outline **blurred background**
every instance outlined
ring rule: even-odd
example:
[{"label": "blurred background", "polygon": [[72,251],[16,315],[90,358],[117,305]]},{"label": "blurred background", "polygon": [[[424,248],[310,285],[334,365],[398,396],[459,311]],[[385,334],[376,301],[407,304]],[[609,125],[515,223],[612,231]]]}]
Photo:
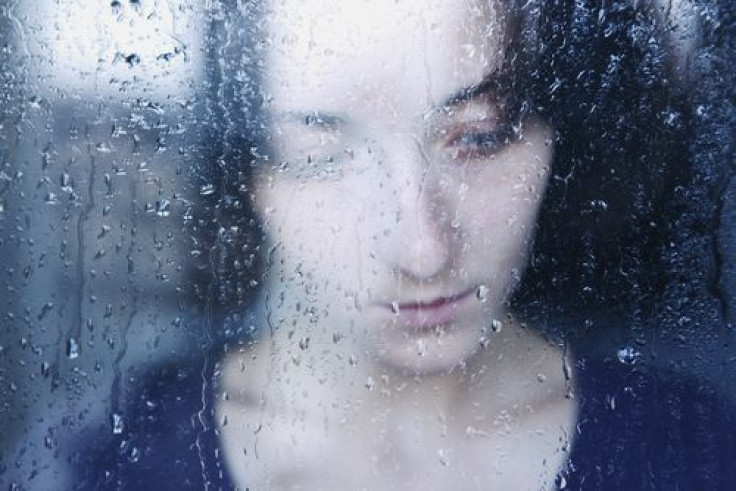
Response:
[{"label": "blurred background", "polygon": [[0,316],[0,482],[5,490],[14,482],[30,489],[70,489],[65,463],[75,454],[64,442],[90,431],[119,431],[125,416],[116,412],[136,374],[173,356],[182,356],[192,345],[187,326],[191,319],[192,278],[207,251],[192,236],[198,202],[215,191],[200,167],[207,162],[208,103],[204,60],[209,58],[207,40],[219,7],[201,2],[129,0],[89,2],[32,1],[3,2],[0,8],[0,198],[0,258],[2,281]]}]

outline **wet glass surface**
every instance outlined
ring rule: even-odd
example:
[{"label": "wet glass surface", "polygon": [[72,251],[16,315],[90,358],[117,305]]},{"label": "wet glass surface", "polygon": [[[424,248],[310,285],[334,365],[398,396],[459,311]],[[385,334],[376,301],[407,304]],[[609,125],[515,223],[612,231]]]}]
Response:
[{"label": "wet glass surface", "polygon": [[609,489],[728,488],[736,484],[736,436],[730,431],[736,397],[732,324],[736,297],[736,190],[733,185],[735,16],[728,2],[685,0],[642,2],[398,2],[118,0],[93,3],[15,0],[0,5],[0,302],[0,485],[10,489],[353,489],[486,489],[490,486],[524,489]]}]

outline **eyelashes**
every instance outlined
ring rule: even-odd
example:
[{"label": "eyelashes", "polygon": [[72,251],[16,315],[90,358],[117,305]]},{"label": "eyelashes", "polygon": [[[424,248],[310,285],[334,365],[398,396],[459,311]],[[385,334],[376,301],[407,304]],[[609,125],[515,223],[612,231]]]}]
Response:
[{"label": "eyelashes", "polygon": [[451,130],[447,139],[440,144],[445,154],[445,159],[449,159],[455,162],[474,161],[488,159],[512,142],[514,133],[512,125],[495,123],[477,122],[468,124],[461,124],[460,128]]}]

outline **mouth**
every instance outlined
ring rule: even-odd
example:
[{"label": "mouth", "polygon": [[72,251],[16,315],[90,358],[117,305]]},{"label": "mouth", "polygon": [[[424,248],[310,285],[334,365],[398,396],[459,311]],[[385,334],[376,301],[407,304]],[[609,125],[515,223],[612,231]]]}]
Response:
[{"label": "mouth", "polygon": [[427,301],[394,303],[388,306],[395,316],[398,324],[419,330],[425,330],[454,323],[457,319],[460,308],[465,300],[472,295],[476,288],[471,288],[455,295],[447,296],[441,296]]}]

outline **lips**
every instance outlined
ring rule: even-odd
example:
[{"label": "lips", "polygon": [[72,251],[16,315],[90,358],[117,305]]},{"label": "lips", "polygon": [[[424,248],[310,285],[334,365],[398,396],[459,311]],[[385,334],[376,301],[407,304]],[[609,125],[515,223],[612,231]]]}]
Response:
[{"label": "lips", "polygon": [[392,309],[395,313],[398,323],[405,326],[420,329],[425,329],[450,324],[456,321],[460,307],[464,300],[470,296],[475,290],[471,288],[456,295],[438,297],[428,301],[416,302],[406,302],[394,304]]}]

